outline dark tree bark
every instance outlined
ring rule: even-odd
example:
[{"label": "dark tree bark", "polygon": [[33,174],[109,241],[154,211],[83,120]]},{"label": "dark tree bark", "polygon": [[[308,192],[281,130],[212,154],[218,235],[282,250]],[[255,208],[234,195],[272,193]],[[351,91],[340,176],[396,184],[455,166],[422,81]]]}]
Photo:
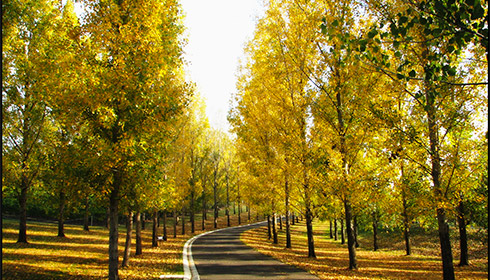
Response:
[{"label": "dark tree bark", "polygon": [[276,213],[273,213],[272,225],[273,235],[273,242],[274,244],[278,244],[278,236],[276,226],[277,220]]},{"label": "dark tree bark", "polygon": [[[240,200],[240,195],[238,192],[238,224],[241,225],[241,206],[242,208]],[[239,193],[239,188],[238,191]]]},{"label": "dark tree bark", "polygon": [[226,210],[227,222],[227,226],[229,227],[231,226],[230,219],[229,206],[230,202],[229,193],[229,181],[228,174],[226,174]]},{"label": "dark tree bark", "polygon": [[65,213],[66,197],[65,192],[62,190],[60,190],[59,195],[59,201],[58,220],[58,232],[57,236],[60,237],[65,237],[64,228],[64,217]]},{"label": "dark tree bark", "polygon": [[119,262],[118,255],[118,216],[119,212],[118,205],[119,207],[120,194],[119,194],[122,181],[122,171],[117,169],[113,171],[113,178],[112,189],[110,194],[109,209],[110,216],[109,239],[109,280],[119,280],[118,271]]},{"label": "dark tree bark", "polygon": [[84,231],[89,231],[89,213],[90,215],[89,209],[90,203],[90,199],[88,196],[85,203],[84,214],[84,223],[83,227]]},{"label": "dark tree bark", "polygon": [[122,264],[122,267],[128,267],[129,265],[130,256],[131,244],[132,233],[133,219],[133,212],[130,210],[127,216],[126,223],[126,235],[125,246]]},{"label": "dark tree bark", "polygon": [[21,191],[18,199],[19,199],[20,212],[19,215],[19,231],[17,243],[28,243],[27,238],[27,195],[28,189],[27,178],[23,174],[21,181]]},{"label": "dark tree bark", "polygon": [[288,177],[286,174],[285,185],[285,205],[286,217],[285,221],[286,225],[286,248],[290,248],[292,247],[291,242],[291,232],[290,223],[289,196],[290,196],[289,191]]},{"label": "dark tree bark", "polygon": [[334,221],[334,240],[337,241],[338,239],[338,229],[337,218],[335,218]]},{"label": "dark tree bark", "polygon": [[[193,186],[191,191],[190,212],[190,217],[191,229],[191,233],[195,233],[195,200],[195,195],[194,186]],[[193,182],[192,184],[194,184]]]},{"label": "dark tree bark", "polygon": [[205,222],[207,218],[206,201],[205,189],[205,185],[203,183],[202,200],[202,220],[201,218],[202,225],[202,229],[204,232],[205,228]]},{"label": "dark tree bark", "polygon": [[341,227],[340,232],[341,230],[341,244],[345,244],[345,232],[344,223],[344,219],[340,219],[340,223]]},{"label": "dark tree bark", "polygon": [[330,228],[329,235],[332,240],[333,238],[333,223],[331,219],[329,221]]},{"label": "dark tree bark", "polygon": [[374,211],[372,213],[372,218],[373,236],[373,250],[376,251],[379,249],[378,244],[378,237],[377,233],[378,225],[378,218],[377,213],[378,212]]},{"label": "dark tree bark", "polygon": [[[182,208],[181,217],[182,226],[181,224],[182,231],[182,235],[185,235],[185,208]],[[184,201],[183,204],[184,206]]]},{"label": "dark tree bark", "polygon": [[345,220],[347,235],[347,240],[349,255],[349,269],[357,269],[357,263],[354,233],[352,222],[352,208],[348,199],[347,198],[344,202],[345,214],[346,219]]},{"label": "dark tree bark", "polygon": [[167,241],[167,213],[166,209],[163,213],[163,240],[166,241]]},{"label": "dark tree bark", "polygon": [[[425,97],[426,101],[425,108],[427,115],[427,120],[429,139],[431,163],[431,174],[434,193],[434,197],[439,201],[444,199],[445,195],[440,182],[441,172],[441,160],[439,152],[440,147],[439,140],[439,129],[437,123],[436,104],[435,100],[436,96],[436,92],[430,85],[426,84],[425,91]],[[455,277],[452,252],[450,239],[449,226],[446,217],[446,210],[444,207],[440,207],[435,211],[437,212],[438,228],[440,242],[443,267],[443,280],[454,280]]]},{"label": "dark tree bark", "polygon": [[218,217],[219,213],[218,208],[218,189],[217,174],[217,170],[215,170],[214,173],[213,194],[214,192],[214,206],[213,204],[214,212],[214,228],[216,229],[218,226]]},{"label": "dark tree bark", "polygon": [[153,215],[152,232],[152,247],[158,247],[158,240],[157,236],[158,226],[157,221],[158,223],[158,211],[154,211]]},{"label": "dark tree bark", "polygon": [[270,215],[267,215],[267,219],[268,231],[268,239],[270,240],[272,238],[271,227],[271,219]]},{"label": "dark tree bark", "polygon": [[279,229],[282,230],[283,230],[282,220],[282,216],[280,213],[278,217],[279,225]]},{"label": "dark tree bark", "polygon": [[403,210],[402,214],[403,220],[405,247],[406,251],[406,255],[411,255],[410,235],[410,224],[411,224],[409,220],[407,202],[407,201],[403,191],[402,194],[402,198]]},{"label": "dark tree bark", "polygon": [[458,212],[457,218],[458,222],[459,231],[460,235],[459,239],[460,243],[460,261],[458,265],[459,266],[468,266],[469,264],[468,244],[467,239],[467,235],[466,224],[467,226],[465,211],[464,204],[463,200],[460,200],[457,208]]},{"label": "dark tree bark", "polygon": [[306,220],[307,233],[308,247],[308,257],[311,258],[316,258],[314,243],[313,228],[312,224],[313,218],[313,214],[311,211],[309,203],[307,203],[306,208],[306,214],[305,212]]},{"label": "dark tree bark", "polygon": [[250,205],[247,205],[248,220],[250,223],[251,217],[251,210]]},{"label": "dark tree bark", "polygon": [[137,211],[135,217],[136,238],[136,248],[135,255],[141,255],[142,253],[142,243],[141,232],[142,228],[141,223],[141,215],[140,211]]},{"label": "dark tree bark", "polygon": [[439,235],[441,247],[441,253],[443,261],[443,280],[454,280],[455,278],[454,273],[453,258],[451,249],[449,229],[449,225],[447,224],[445,210],[444,208],[437,208],[437,214],[439,230]]},{"label": "dark tree bark", "polygon": [[[405,177],[404,166],[404,162],[402,159],[400,162],[401,175],[402,179],[402,193],[401,191],[402,199],[402,208],[403,206],[402,213],[403,223],[404,237],[406,253],[407,256],[412,254],[411,253],[410,236],[410,231],[411,223],[408,212],[408,204],[406,192],[406,187],[407,187],[403,181]],[[401,144],[400,142],[400,146],[401,148]]]}]

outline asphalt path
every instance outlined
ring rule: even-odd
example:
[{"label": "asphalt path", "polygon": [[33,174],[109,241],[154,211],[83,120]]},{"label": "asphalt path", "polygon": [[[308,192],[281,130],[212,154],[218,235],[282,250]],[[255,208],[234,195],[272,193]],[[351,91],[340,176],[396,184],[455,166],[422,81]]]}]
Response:
[{"label": "asphalt path", "polygon": [[260,223],[247,226],[237,227],[225,229],[201,236],[194,241],[191,248],[193,260],[199,274],[200,279],[204,280],[209,279],[245,279],[249,280],[260,279],[284,279],[307,280],[317,280],[319,278],[300,269],[280,262],[268,256],[262,254],[243,243],[240,239],[240,234],[247,230],[265,225],[265,223]]}]

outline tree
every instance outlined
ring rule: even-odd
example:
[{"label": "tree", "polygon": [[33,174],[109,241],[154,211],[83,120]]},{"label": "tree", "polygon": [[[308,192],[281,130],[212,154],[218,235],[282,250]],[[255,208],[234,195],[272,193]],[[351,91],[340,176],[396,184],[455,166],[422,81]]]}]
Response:
[{"label": "tree", "polygon": [[57,59],[58,45],[49,42],[57,42],[58,38],[65,38],[61,29],[60,18],[61,7],[53,1],[29,1],[25,3],[20,3],[12,1],[3,1],[2,6],[2,37],[3,41],[2,78],[2,102],[3,154],[6,158],[6,171],[9,171],[11,186],[17,190],[20,209],[19,218],[19,235],[18,242],[27,243],[26,215],[27,199],[30,191],[39,174],[44,162],[43,147],[43,139],[52,114],[47,102],[48,97],[55,89],[51,87],[53,80],[58,81],[54,71],[48,71],[56,68],[55,63]]},{"label": "tree", "polygon": [[[472,104],[476,92],[473,86],[487,84],[486,81],[471,81],[472,70],[466,72],[460,59],[467,49],[469,53],[481,53],[487,51],[488,39],[487,23],[488,19],[479,1],[472,3],[434,1],[430,3],[420,2],[397,2],[388,4],[380,1],[370,1],[370,6],[379,19],[380,24],[370,30],[365,39],[361,40],[361,48],[368,51],[366,57],[378,69],[393,79],[394,83],[404,87],[404,91],[417,105],[412,112],[417,112],[424,120],[425,131],[416,135],[421,138],[408,137],[411,141],[415,141],[431,160],[430,166],[420,165],[430,174],[432,181],[431,187],[436,209],[443,264],[443,279],[454,279],[454,272],[447,220],[448,203],[455,186],[445,182],[451,175],[444,161],[445,146],[450,143],[448,135],[460,125],[467,122],[469,113],[466,109]],[[454,13],[459,10],[469,12],[462,16]],[[385,24],[389,27],[380,31]],[[463,85],[466,88],[456,88]]]},{"label": "tree", "polygon": [[110,174],[109,184],[105,191],[109,200],[110,218],[109,249],[109,279],[118,279],[118,221],[119,205],[123,192],[129,169],[138,155],[137,151],[144,152],[146,148],[146,142],[142,135],[148,136],[165,134],[168,122],[174,118],[185,104],[189,92],[183,80],[182,74],[181,45],[178,38],[182,30],[179,23],[180,14],[178,4],[170,0],[165,2],[155,1],[128,2],[124,1],[104,1],[100,2],[84,1],[87,13],[83,30],[85,34],[81,53],[87,75],[85,80],[79,81],[81,91],[78,96],[73,97],[73,101],[81,111],[82,120],[91,128],[90,134],[98,137],[103,141],[99,152],[111,159],[111,164],[104,169]]}]

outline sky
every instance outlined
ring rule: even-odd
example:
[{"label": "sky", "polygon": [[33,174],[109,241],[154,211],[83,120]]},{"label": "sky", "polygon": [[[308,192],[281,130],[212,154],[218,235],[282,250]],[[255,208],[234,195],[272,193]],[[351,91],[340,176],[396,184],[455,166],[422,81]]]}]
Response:
[{"label": "sky", "polygon": [[186,27],[185,36],[187,40],[184,57],[188,64],[186,68],[189,80],[195,83],[199,94],[205,99],[207,116],[212,127],[228,131],[229,127],[227,120],[230,98],[236,91],[236,76],[240,57],[243,57],[243,50],[246,42],[252,38],[256,21],[263,13],[262,0],[180,0],[185,17],[184,23]]}]

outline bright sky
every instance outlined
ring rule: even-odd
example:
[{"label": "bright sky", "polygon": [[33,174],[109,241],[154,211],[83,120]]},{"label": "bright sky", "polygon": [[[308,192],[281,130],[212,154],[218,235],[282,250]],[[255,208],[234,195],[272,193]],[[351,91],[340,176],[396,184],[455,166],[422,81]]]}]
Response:
[{"label": "bright sky", "polygon": [[184,23],[187,29],[185,35],[188,40],[184,57],[188,62],[187,71],[190,80],[196,84],[198,91],[206,103],[208,118],[212,127],[228,131],[229,127],[227,119],[231,94],[236,92],[236,76],[240,57],[243,57],[243,49],[247,41],[252,38],[256,20],[263,13],[262,0],[182,0],[181,2],[185,17]]}]

